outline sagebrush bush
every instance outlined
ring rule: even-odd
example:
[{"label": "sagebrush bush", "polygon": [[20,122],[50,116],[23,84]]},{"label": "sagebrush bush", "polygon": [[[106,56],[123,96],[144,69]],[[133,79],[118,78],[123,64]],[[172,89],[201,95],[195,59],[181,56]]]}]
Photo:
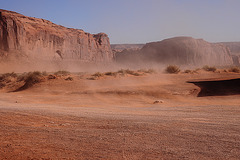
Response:
[{"label": "sagebrush bush", "polygon": [[139,76],[143,74],[140,74],[135,71],[128,69],[124,69],[126,70],[122,69],[117,72],[118,73],[119,73],[123,75],[129,74],[130,75]]},{"label": "sagebrush bush", "polygon": [[95,73],[91,76],[98,77],[103,77],[104,76],[103,73],[97,72]]},{"label": "sagebrush bush", "polygon": [[24,90],[28,88],[33,86],[35,84],[41,82],[43,75],[41,72],[37,71],[33,72],[25,73],[24,74],[18,77],[18,81],[24,81],[25,83],[24,85],[16,90],[15,91],[15,92]]},{"label": "sagebrush bush", "polygon": [[126,74],[126,70],[122,69],[117,72],[118,73],[125,75]]},{"label": "sagebrush bush", "polygon": [[185,73],[193,73],[193,71],[192,70],[188,70],[188,69],[183,72]]},{"label": "sagebrush bush", "polygon": [[17,78],[18,77],[16,73],[12,72],[13,73],[7,73],[0,75],[0,81],[13,77],[11,78]]},{"label": "sagebrush bush", "polygon": [[106,72],[105,75],[110,76],[116,76],[118,74],[115,72]]},{"label": "sagebrush bush", "polygon": [[54,75],[61,75],[66,76],[70,74],[70,72],[63,70],[62,70],[55,72]]},{"label": "sagebrush bush", "polygon": [[175,65],[169,65],[165,70],[166,73],[175,74],[179,73],[181,71],[179,67]]},{"label": "sagebrush bush", "polygon": [[155,73],[157,72],[153,69],[147,69],[149,70],[145,69],[139,69],[138,72],[149,73],[150,74]]},{"label": "sagebrush bush", "polygon": [[73,81],[73,77],[68,77],[64,80],[70,81]]},{"label": "sagebrush bush", "polygon": [[228,69],[229,72],[240,73],[240,68],[238,67],[230,67],[232,68]]},{"label": "sagebrush bush", "polygon": [[218,69],[215,67],[211,67],[207,65],[206,65],[201,69],[204,69],[206,71],[210,71],[214,72]]}]

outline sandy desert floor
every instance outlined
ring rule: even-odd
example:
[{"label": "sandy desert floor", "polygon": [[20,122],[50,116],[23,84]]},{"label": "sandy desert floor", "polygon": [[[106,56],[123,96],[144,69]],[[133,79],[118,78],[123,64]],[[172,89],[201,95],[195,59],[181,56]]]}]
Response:
[{"label": "sandy desert floor", "polygon": [[81,75],[76,74],[72,75],[74,81],[67,81],[61,78],[44,81],[26,90],[18,92],[9,92],[4,89],[0,90],[0,159],[94,159],[117,159],[199,159],[239,159],[240,151],[240,95],[222,96],[196,97],[200,89],[193,84],[185,82],[197,80],[240,78],[240,74],[220,73],[182,74],[175,75],[158,73],[139,76],[125,76],[121,77],[105,76],[95,80],[90,80]]}]

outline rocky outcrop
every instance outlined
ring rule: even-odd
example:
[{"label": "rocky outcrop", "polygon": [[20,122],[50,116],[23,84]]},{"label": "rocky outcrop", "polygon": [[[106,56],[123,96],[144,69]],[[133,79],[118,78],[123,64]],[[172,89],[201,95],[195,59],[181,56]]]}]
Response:
[{"label": "rocky outcrop", "polygon": [[233,63],[232,60],[229,49],[223,45],[219,44],[215,44],[209,43],[201,39],[196,39],[189,37],[176,37],[157,42],[149,43],[144,46],[141,51],[148,59],[152,59],[161,62],[165,63],[169,63],[185,65],[229,65]]},{"label": "rocky outcrop", "polygon": [[9,59],[13,58],[18,59],[24,58],[29,60],[33,59],[42,60],[74,60],[86,62],[95,62],[112,61],[114,57],[110,46],[109,39],[107,35],[103,33],[95,34],[91,34],[87,33],[82,30],[78,29],[67,28],[53,23],[47,20],[29,17],[13,12],[4,10],[0,10],[0,57]]},{"label": "rocky outcrop", "polygon": [[234,65],[239,66],[240,66],[240,55],[232,55],[233,63]]},{"label": "rocky outcrop", "polygon": [[240,55],[240,42],[221,42],[221,44],[223,44],[229,48],[232,54],[239,55]]},{"label": "rocky outcrop", "polygon": [[222,44],[226,46],[230,49],[233,61],[233,64],[239,66],[240,66],[240,42],[222,42],[217,44]]},{"label": "rocky outcrop", "polygon": [[112,51],[113,50],[117,52],[120,52],[124,50],[139,50],[146,44],[111,44]]},{"label": "rocky outcrop", "polygon": [[217,44],[209,43],[201,39],[196,39],[189,37],[176,37],[157,42],[147,43],[137,54],[136,52],[127,54],[126,51],[116,54],[116,57],[121,59],[128,59],[137,60],[141,59],[141,61],[146,62],[155,62],[163,64],[191,65],[197,66],[208,65],[214,65],[218,66],[225,65],[229,65],[233,64],[229,49],[222,44]]}]

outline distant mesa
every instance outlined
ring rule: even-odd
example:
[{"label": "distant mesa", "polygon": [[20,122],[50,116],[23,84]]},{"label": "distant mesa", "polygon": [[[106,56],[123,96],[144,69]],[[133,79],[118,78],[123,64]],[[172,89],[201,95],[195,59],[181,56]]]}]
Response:
[{"label": "distant mesa", "polygon": [[138,50],[142,48],[145,44],[111,44],[111,46],[112,50],[116,52],[120,52],[124,50]]},{"label": "distant mesa", "polygon": [[85,62],[100,62],[113,61],[114,55],[111,49],[109,40],[108,36],[104,33],[94,34],[90,34],[83,31],[84,30],[62,27],[64,26],[57,25],[47,20],[36,18],[29,17],[19,14],[15,12],[4,10],[0,10],[0,55],[1,59],[18,59],[30,60],[34,59],[41,60],[77,60]]},{"label": "distant mesa", "polygon": [[115,54],[118,62],[129,61],[134,61],[153,62],[165,64],[191,65],[199,66],[206,65],[214,65],[218,66],[227,65],[232,65],[233,63],[231,52],[228,47],[221,43],[210,43],[201,39],[195,39],[191,37],[173,37],[175,38],[166,39],[162,41],[148,43],[140,49],[136,50],[124,50]]}]

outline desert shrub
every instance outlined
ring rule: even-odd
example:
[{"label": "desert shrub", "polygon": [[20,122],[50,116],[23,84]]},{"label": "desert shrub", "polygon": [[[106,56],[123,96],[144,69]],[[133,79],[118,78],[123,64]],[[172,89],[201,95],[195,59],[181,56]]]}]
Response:
[{"label": "desert shrub", "polygon": [[45,71],[43,71],[42,74],[44,76],[48,76],[47,72]]},{"label": "desert shrub", "polygon": [[56,79],[56,76],[51,74],[49,76],[48,74],[48,79]]},{"label": "desert shrub", "polygon": [[132,74],[132,75],[136,72],[128,69],[127,69],[124,71],[128,74]]},{"label": "desert shrub", "polygon": [[70,72],[63,70],[62,70],[55,72],[54,75],[59,75],[66,76],[70,74]]},{"label": "desert shrub", "polygon": [[193,73],[193,71],[192,70],[188,70],[188,69],[183,72],[185,73]]},{"label": "desert shrub", "polygon": [[73,81],[73,78],[72,77],[68,77],[64,80],[71,81]]},{"label": "desert shrub", "polygon": [[122,69],[117,72],[118,73],[125,75],[126,74],[126,70]]},{"label": "desert shrub", "polygon": [[115,72],[106,72],[105,75],[110,76],[116,76],[118,74]]},{"label": "desert shrub", "polygon": [[97,80],[96,77],[89,77],[91,78],[86,78],[89,80]]},{"label": "desert shrub", "polygon": [[116,73],[119,73],[123,75],[129,74],[130,75],[139,76],[143,74],[140,74],[132,70],[126,69],[125,70],[123,69],[120,70]]},{"label": "desert shrub", "polygon": [[103,73],[97,72],[95,73],[91,76],[98,77],[103,77],[105,75]]},{"label": "desert shrub", "polygon": [[43,76],[41,72],[37,71],[33,72],[29,72],[27,75],[25,80],[23,80],[27,83],[33,83],[31,84],[39,83],[41,81],[41,77]]},{"label": "desert shrub", "polygon": [[207,65],[205,65],[202,69],[206,71],[210,71],[215,72],[217,70],[216,67],[211,67]]},{"label": "desert shrub", "polygon": [[149,69],[144,73],[149,73],[152,74],[157,72],[153,69]]},{"label": "desert shrub", "polygon": [[174,65],[169,65],[165,70],[166,73],[175,74],[179,73],[180,72],[180,68],[178,66]]},{"label": "desert shrub", "polygon": [[130,75],[138,76],[142,75],[132,70],[126,69],[125,72]]},{"label": "desert shrub", "polygon": [[240,73],[240,68],[238,67],[231,67],[231,68],[227,70],[230,72]]},{"label": "desert shrub", "polygon": [[1,75],[0,77],[0,81],[1,81],[11,78],[17,78],[18,77],[16,73],[12,72],[13,73],[6,73]]},{"label": "desert shrub", "polygon": [[19,81],[23,81],[25,82],[24,85],[16,90],[14,91],[21,91],[31,87],[35,84],[41,82],[43,76],[41,72],[37,71],[33,71],[35,72],[24,73],[20,78],[19,76]]},{"label": "desert shrub", "polygon": [[152,74],[157,72],[153,69],[147,69],[149,70],[145,69],[139,69],[138,72],[147,73]]}]

